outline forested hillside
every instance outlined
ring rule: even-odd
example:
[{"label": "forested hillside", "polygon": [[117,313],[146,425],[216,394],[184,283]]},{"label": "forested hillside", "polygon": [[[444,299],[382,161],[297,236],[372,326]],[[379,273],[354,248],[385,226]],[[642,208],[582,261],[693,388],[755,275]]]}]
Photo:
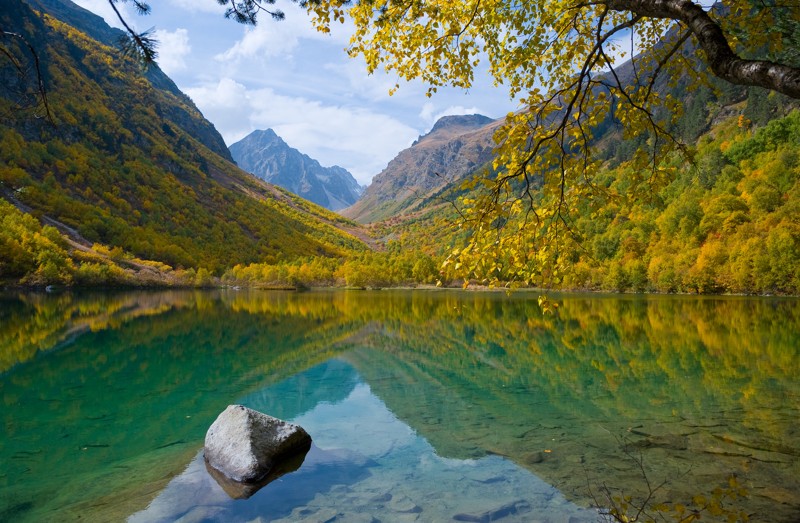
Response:
[{"label": "forested hillside", "polygon": [[[600,181],[605,196],[576,210],[577,217],[571,225],[569,240],[560,252],[551,253],[549,268],[535,284],[567,288],[623,291],[769,293],[800,293],[800,111],[796,110],[781,118],[781,112],[787,110],[774,95],[764,99],[758,94],[725,110],[728,118],[703,127],[692,157],[674,155],[664,167],[674,175],[654,187],[650,198],[637,202],[632,196],[631,175],[627,163],[612,152]],[[401,249],[415,246],[445,258],[452,250],[463,246],[471,230],[458,214],[458,196],[472,196],[478,189],[453,188],[431,199],[427,210],[381,224],[378,229]],[[484,276],[473,281],[500,284],[517,281],[513,260],[500,258],[485,261],[493,266],[469,268]],[[458,279],[464,272],[463,268],[445,264],[444,281]],[[760,126],[744,115],[769,122]]]},{"label": "forested hillside", "polygon": [[[15,56],[27,61],[21,75],[10,60],[1,61],[0,75],[6,88],[0,97],[0,196],[53,225],[85,246],[95,243],[117,248],[134,257],[158,261],[171,267],[219,272],[234,264],[285,259],[311,255],[336,256],[366,248],[361,241],[337,228],[347,220],[252,177],[232,164],[219,134],[163,74],[146,73],[137,63],[72,27],[19,1],[4,4],[0,22],[4,28],[14,28],[38,54],[52,122],[45,118],[43,107],[20,107],[18,92],[28,93],[37,85],[32,55],[21,39],[7,43]],[[0,268],[1,278],[19,278],[25,276],[9,264],[4,251]],[[46,284],[51,279],[35,278]]]},{"label": "forested hillside", "polygon": [[[799,293],[800,286],[800,110],[752,132],[745,118],[730,119],[699,141],[696,165],[677,164],[677,177],[659,193],[652,204],[639,203],[632,206],[622,198],[610,201],[594,216],[584,215],[577,225],[589,252],[572,254],[578,261],[572,274],[564,280],[568,286],[607,288],[611,290],[657,290],[663,292]],[[608,184],[613,193],[623,195],[626,188],[614,179],[616,169],[608,172]]]}]

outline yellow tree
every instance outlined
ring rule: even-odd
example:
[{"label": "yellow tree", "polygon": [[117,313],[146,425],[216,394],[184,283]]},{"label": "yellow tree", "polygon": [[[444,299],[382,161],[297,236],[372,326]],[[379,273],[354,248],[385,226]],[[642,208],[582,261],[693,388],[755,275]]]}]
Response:
[{"label": "yellow tree", "polygon": [[[666,129],[681,116],[681,102],[655,88],[657,80],[687,78],[694,87],[708,81],[709,73],[733,84],[761,87],[800,99],[800,68],[791,63],[800,35],[800,4],[725,0],[710,8],[688,0],[545,0],[536,2],[500,0],[390,0],[368,1],[316,0],[305,3],[319,31],[329,32],[331,23],[352,19],[355,29],[347,52],[364,58],[369,72],[384,69],[405,80],[420,79],[429,85],[429,95],[443,84],[469,88],[483,60],[497,83],[507,85],[511,96],[519,99],[522,109],[507,116],[505,126],[495,135],[498,147],[492,173],[480,182],[486,187],[477,198],[464,201],[466,222],[472,233],[467,246],[455,252],[452,261],[465,277],[491,282],[510,281],[541,284],[555,281],[581,242],[574,236],[572,219],[578,208],[609,195],[596,182],[599,163],[593,153],[595,128],[611,117],[623,126],[625,138],[647,137],[647,146],[637,151],[629,165],[628,193],[615,197],[641,197],[670,175],[662,161],[671,150],[682,147]],[[625,67],[617,67],[632,47],[637,53]]]}]

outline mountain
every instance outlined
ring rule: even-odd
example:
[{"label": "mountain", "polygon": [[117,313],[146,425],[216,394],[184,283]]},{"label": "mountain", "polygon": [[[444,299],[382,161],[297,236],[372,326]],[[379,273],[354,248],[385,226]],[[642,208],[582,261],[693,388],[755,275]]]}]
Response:
[{"label": "mountain", "polygon": [[[340,228],[352,226],[341,217],[257,179],[235,166],[217,130],[155,65],[146,71],[111,45],[117,33],[97,17],[66,0],[32,0],[28,2],[6,2],[0,14],[0,26],[23,37],[37,53],[53,122],[42,117],[42,106],[20,104],[19,92],[31,98],[37,84],[29,49],[19,38],[6,43],[0,62],[0,197],[83,245],[102,244],[140,258],[157,261],[175,268],[205,268],[218,273],[236,264],[282,260],[311,255],[336,256],[367,249],[362,242]],[[5,252],[0,253],[0,276],[7,277],[3,272]],[[8,58],[9,54],[22,63],[19,68]]]},{"label": "mountain", "polygon": [[465,178],[490,161],[492,157],[494,132],[503,120],[494,120],[482,115],[446,116],[437,121],[430,132],[422,136],[410,147],[400,152],[373,181],[356,204],[343,211],[343,215],[363,223],[378,221],[418,208],[422,199],[439,189]]},{"label": "mountain", "polygon": [[[162,110],[170,111],[164,118],[176,123],[213,152],[231,161],[230,154],[221,136],[210,121],[203,118],[191,99],[179,89],[175,83],[157,66],[151,66],[142,72],[153,87],[176,97],[180,103],[163,106]],[[27,0],[29,4],[37,10],[48,14],[56,19],[69,25],[110,48],[116,48],[120,39],[126,35],[122,30],[108,26],[102,18],[68,0]]]},{"label": "mountain", "polygon": [[322,167],[319,162],[291,147],[271,129],[255,131],[240,141],[231,145],[229,149],[233,158],[241,168],[270,183],[283,187],[291,192],[328,209],[336,211],[349,206],[357,201],[363,190],[350,172],[338,166]]}]

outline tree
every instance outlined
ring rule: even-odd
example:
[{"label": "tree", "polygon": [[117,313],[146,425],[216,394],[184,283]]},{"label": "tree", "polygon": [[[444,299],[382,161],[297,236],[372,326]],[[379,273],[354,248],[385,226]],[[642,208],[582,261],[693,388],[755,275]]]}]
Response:
[{"label": "tree", "polygon": [[[625,199],[641,197],[668,179],[677,166],[662,163],[674,149],[685,149],[667,129],[681,117],[682,103],[657,87],[659,82],[685,80],[692,86],[707,84],[710,73],[733,84],[762,87],[800,99],[800,70],[794,54],[800,20],[800,5],[728,0],[709,10],[688,0],[549,0],[541,2],[486,0],[451,2],[446,0],[363,2],[344,4],[337,0],[324,0],[307,4],[319,29],[326,32],[332,20],[344,21],[346,6],[355,26],[348,53],[363,56],[371,73],[382,67],[405,79],[420,78],[429,85],[429,95],[445,84],[469,88],[482,59],[497,82],[507,84],[511,95],[519,97],[524,109],[508,115],[506,124],[497,134],[498,149],[492,173],[483,180],[484,191],[466,203],[464,214],[473,233],[468,243],[452,260],[466,278],[543,284],[558,283],[570,260],[564,255],[581,243],[571,222],[577,212],[609,198]],[[644,142],[630,163],[627,194],[612,193],[596,180],[600,164],[595,153],[594,129],[610,119],[621,124],[624,139]],[[627,56],[629,42],[637,53],[627,66],[618,67],[619,58]]]},{"label": "tree", "polygon": [[[658,82],[686,81],[690,88],[708,84],[710,74],[737,85],[761,87],[800,99],[800,69],[796,50],[800,34],[800,5],[758,0],[723,0],[710,9],[689,0],[545,0],[537,3],[517,0],[302,0],[319,31],[328,32],[331,24],[351,19],[355,27],[347,52],[364,58],[369,73],[383,69],[405,80],[420,79],[429,86],[428,95],[447,84],[468,89],[483,61],[497,83],[508,85],[510,95],[519,99],[523,110],[508,115],[506,123],[496,135],[498,147],[492,170],[482,181],[478,196],[464,201],[463,215],[472,232],[467,246],[455,252],[452,261],[466,278],[544,284],[557,283],[570,261],[565,254],[580,246],[581,239],[574,231],[573,216],[608,198],[641,198],[669,178],[678,165],[663,163],[673,150],[687,151],[668,129],[681,117],[682,107]],[[643,143],[629,163],[627,194],[614,193],[598,182],[595,130],[610,121],[622,127],[623,138]],[[255,24],[259,13],[275,0],[219,0],[228,7],[227,16],[244,23]],[[625,67],[618,64],[628,55],[635,54]]]}]

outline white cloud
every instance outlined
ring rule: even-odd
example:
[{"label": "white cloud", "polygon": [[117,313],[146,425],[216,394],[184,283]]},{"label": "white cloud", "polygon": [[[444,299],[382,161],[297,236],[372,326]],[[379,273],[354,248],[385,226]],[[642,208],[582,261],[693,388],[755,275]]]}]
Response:
[{"label": "white cloud", "polygon": [[318,101],[278,94],[271,88],[251,89],[229,78],[223,78],[219,82],[185,90],[192,98],[207,118],[214,122],[228,144],[234,143],[256,129],[272,128],[291,146],[329,166],[335,164],[348,169],[360,183],[366,184],[403,148],[408,146],[419,135],[418,131],[390,116],[364,108],[339,105],[326,105]]},{"label": "white cloud", "polygon": [[433,121],[434,116],[433,116],[435,108],[435,104],[431,102],[426,102],[423,107],[419,114],[420,118],[427,123]]},{"label": "white cloud", "polygon": [[189,43],[189,35],[187,30],[183,28],[179,28],[172,32],[164,30],[155,30],[155,36],[159,43],[157,61],[161,69],[169,75],[181,70],[186,69],[185,57],[191,52],[191,47]]},{"label": "white cloud", "polygon": [[[244,36],[226,51],[215,56],[216,61],[229,62],[257,57],[263,58],[284,55],[293,50],[298,44],[298,36],[290,31],[275,31],[272,26],[267,28],[263,23],[254,27],[247,27]],[[285,28],[289,24],[279,24]]]},{"label": "white cloud", "polygon": [[[423,96],[425,91],[420,82],[410,83],[398,80],[397,76],[392,76],[380,70],[370,75],[367,74],[367,66],[361,58],[352,59],[347,57],[345,53],[341,53],[341,60],[327,63],[322,66],[324,70],[341,78],[346,82],[349,97],[360,97],[371,102],[384,102],[391,99],[395,100]],[[390,96],[390,92],[399,81],[401,88]]]},{"label": "white cloud", "polygon": [[[318,32],[312,25],[310,19],[304,10],[293,4],[288,4],[283,7],[287,14],[283,21],[273,21],[266,17],[260,18],[258,25],[245,27],[244,36],[224,52],[214,56],[216,60],[228,62],[258,58],[265,58],[288,55],[299,46],[301,39],[318,40],[323,40],[329,43],[340,42],[340,38]],[[332,34],[340,34],[339,30]]]},{"label": "white cloud", "polygon": [[212,121],[225,140],[229,144],[240,139],[248,133],[250,128],[249,118],[250,110],[247,90],[245,86],[229,78],[221,78],[217,84],[208,84],[198,87],[182,89],[185,93],[189,95],[198,106],[206,118]]}]

